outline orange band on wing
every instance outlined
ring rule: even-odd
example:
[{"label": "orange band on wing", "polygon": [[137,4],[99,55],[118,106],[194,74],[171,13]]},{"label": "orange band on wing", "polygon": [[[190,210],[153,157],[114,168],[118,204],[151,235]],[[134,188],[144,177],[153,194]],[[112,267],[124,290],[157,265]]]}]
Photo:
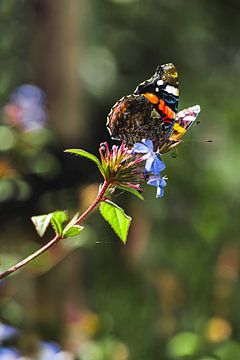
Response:
[{"label": "orange band on wing", "polygon": [[172,119],[175,117],[175,112],[170,108],[166,105],[165,104],[164,100],[161,99],[159,102],[158,109],[164,113],[167,117],[167,118]]},{"label": "orange band on wing", "polygon": [[158,109],[163,112],[163,113],[168,119],[172,119],[175,118],[175,112],[170,108],[166,105],[165,106],[165,101],[161,99],[159,100],[158,96],[152,93],[147,93],[143,94],[148,100],[151,103],[155,105],[159,104],[158,105]]},{"label": "orange band on wing", "polygon": [[151,93],[144,93],[146,94],[142,94],[149,100],[150,103],[154,104],[158,104],[159,100],[159,98],[155,95]]}]

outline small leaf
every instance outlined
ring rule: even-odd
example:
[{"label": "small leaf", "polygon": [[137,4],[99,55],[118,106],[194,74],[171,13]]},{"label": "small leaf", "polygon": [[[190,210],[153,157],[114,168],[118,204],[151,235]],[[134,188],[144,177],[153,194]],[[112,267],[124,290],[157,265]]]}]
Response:
[{"label": "small leaf", "polygon": [[126,186],[116,185],[116,186],[118,189],[126,191],[131,193],[139,198],[139,199],[144,200],[144,198],[141,194],[140,192],[135,189],[130,188]]},{"label": "small leaf", "polygon": [[51,214],[48,214],[36,216],[31,217],[31,221],[32,221],[34,225],[36,230],[40,237],[42,237],[46,231],[47,228],[53,216],[53,213],[49,213]]},{"label": "small leaf", "polygon": [[68,251],[70,251],[80,247],[88,247],[96,245],[97,235],[94,229],[89,225],[88,227],[84,228],[84,231],[80,231],[82,232],[78,235],[73,237],[69,237],[66,241],[62,241],[59,243],[62,248]]},{"label": "small leaf", "polygon": [[63,232],[63,226],[64,222],[68,219],[68,215],[63,211],[55,211],[52,215],[52,216],[50,221],[53,228],[56,234],[61,236]]},{"label": "small leaf", "polygon": [[67,152],[75,154],[89,159],[95,163],[98,167],[103,177],[105,178],[105,172],[101,164],[101,163],[98,158],[94,155],[84,150],[80,149],[68,149],[64,151]]},{"label": "small leaf", "polygon": [[76,213],[66,226],[63,230],[63,233],[64,237],[66,233],[73,225],[74,227],[75,223],[77,220],[79,216],[79,213]]},{"label": "small leaf", "polygon": [[67,229],[67,231],[64,231],[64,237],[68,238],[69,237],[73,237],[79,235],[80,233],[80,232],[85,228],[79,225],[75,225]]},{"label": "small leaf", "polygon": [[132,218],[125,214],[125,213],[123,209],[114,203],[110,201],[106,201],[102,202],[99,209],[101,214],[105,220],[109,223],[112,228],[122,241],[125,245],[126,242],[129,228]]}]

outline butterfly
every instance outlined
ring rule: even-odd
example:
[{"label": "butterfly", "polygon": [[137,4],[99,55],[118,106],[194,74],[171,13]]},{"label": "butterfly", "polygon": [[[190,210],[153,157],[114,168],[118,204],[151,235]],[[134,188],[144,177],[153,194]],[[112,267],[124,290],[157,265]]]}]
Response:
[{"label": "butterfly", "polygon": [[147,80],[138,85],[133,94],[121,98],[112,108],[107,118],[107,127],[112,138],[124,141],[128,146],[132,146],[143,139],[149,139],[153,141],[154,150],[163,153],[170,151],[183,142],[181,138],[194,122],[200,111],[200,106],[197,105],[178,112],[178,101],[179,97],[178,78],[178,74],[174,64],[170,63],[158,66],[153,76]]}]

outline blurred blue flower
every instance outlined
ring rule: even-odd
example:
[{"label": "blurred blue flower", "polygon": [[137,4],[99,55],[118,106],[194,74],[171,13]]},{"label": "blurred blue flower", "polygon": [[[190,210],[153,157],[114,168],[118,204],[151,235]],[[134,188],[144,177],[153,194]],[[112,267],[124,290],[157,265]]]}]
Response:
[{"label": "blurred blue flower", "polygon": [[7,120],[11,125],[19,127],[29,131],[33,131],[41,129],[45,124],[48,118],[46,107],[46,94],[38,87],[34,85],[26,84],[19,87],[10,95],[10,99],[9,103],[5,106],[4,111]]},{"label": "blurred blue flower", "polygon": [[165,169],[165,165],[161,159],[159,154],[153,151],[153,142],[150,140],[143,139],[141,143],[135,143],[133,149],[134,153],[147,154],[145,167],[145,171],[148,175],[150,173],[154,175],[159,175],[161,174],[159,173]]},{"label": "blurred blue flower", "polygon": [[55,356],[60,353],[61,349],[60,348],[56,343],[50,342],[42,342],[41,345],[39,357],[38,359],[41,360],[52,360],[58,357]]},{"label": "blurred blue flower", "polygon": [[20,359],[20,353],[14,349],[6,347],[1,347],[0,350],[0,360],[15,360]]},{"label": "blurred blue flower", "polygon": [[157,188],[156,198],[160,198],[163,197],[164,193],[164,188],[167,184],[164,178],[163,178],[159,175],[157,176],[150,176],[148,182],[146,182],[150,185],[158,187]]},{"label": "blurred blue flower", "polygon": [[19,331],[14,327],[6,324],[0,323],[0,343],[13,337],[17,335],[18,335]]}]

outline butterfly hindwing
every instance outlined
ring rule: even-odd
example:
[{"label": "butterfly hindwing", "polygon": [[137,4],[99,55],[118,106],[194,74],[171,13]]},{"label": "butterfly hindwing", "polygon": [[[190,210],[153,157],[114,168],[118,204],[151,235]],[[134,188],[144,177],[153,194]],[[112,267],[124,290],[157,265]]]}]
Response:
[{"label": "butterfly hindwing", "polygon": [[199,105],[197,105],[184,109],[177,113],[172,133],[170,136],[169,140],[173,140],[176,141],[180,139],[185,133],[193,124],[195,121],[201,110]]}]

